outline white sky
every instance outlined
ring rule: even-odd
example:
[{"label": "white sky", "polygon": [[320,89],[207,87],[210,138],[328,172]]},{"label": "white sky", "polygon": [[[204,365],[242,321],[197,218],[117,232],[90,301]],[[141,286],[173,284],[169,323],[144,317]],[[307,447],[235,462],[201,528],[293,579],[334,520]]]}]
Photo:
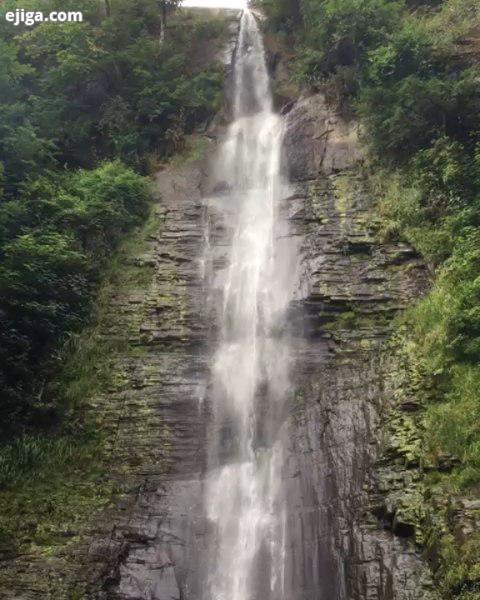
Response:
[{"label": "white sky", "polygon": [[217,8],[224,8],[245,9],[247,4],[247,0],[184,0],[181,6],[188,7],[194,7]]}]

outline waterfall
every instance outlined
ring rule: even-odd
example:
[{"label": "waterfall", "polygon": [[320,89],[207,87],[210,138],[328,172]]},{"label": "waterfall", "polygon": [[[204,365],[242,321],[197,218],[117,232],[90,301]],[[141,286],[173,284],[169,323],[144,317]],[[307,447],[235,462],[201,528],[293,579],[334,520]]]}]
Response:
[{"label": "waterfall", "polygon": [[284,580],[286,512],[282,482],[284,409],[289,387],[290,356],[285,321],[292,284],[287,260],[282,255],[278,203],[282,196],[281,151],[283,132],[283,119],[273,112],[271,92],[262,39],[253,13],[244,11],[242,18],[235,63],[233,119],[220,150],[216,166],[228,192],[223,198],[230,220],[231,236],[228,259],[221,286],[220,335],[212,366],[212,398],[214,415],[205,488],[205,506],[210,529],[208,567],[204,600],[285,599]]}]

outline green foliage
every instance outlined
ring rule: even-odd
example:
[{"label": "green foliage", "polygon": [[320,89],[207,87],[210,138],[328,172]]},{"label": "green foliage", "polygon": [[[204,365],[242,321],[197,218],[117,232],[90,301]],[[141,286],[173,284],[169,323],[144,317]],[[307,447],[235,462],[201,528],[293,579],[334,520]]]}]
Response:
[{"label": "green foliage", "polygon": [[2,259],[0,266],[0,306],[4,315],[0,331],[1,381],[4,393],[2,409],[4,430],[12,427],[14,420],[20,425],[33,418],[38,422],[52,417],[50,404],[42,402],[43,383],[31,375],[45,369],[44,361],[65,332],[78,329],[87,313],[92,292],[105,258],[125,232],[141,222],[146,215],[149,201],[149,183],[119,162],[105,164],[94,170],[73,172],[60,178],[35,180],[28,184],[23,195],[5,202],[0,208],[0,228],[3,232],[0,248]]},{"label": "green foliage", "polygon": [[268,25],[269,30],[278,33],[290,33],[298,24],[300,17],[300,0],[262,0],[255,2],[261,5],[262,10],[267,14],[268,18],[267,27]]},{"label": "green foliage", "polygon": [[380,0],[323,0],[319,2],[315,0],[305,0],[301,3],[304,28],[302,33],[298,59],[300,75],[310,83],[318,83],[345,67],[359,67],[370,49],[379,45],[388,33],[392,31],[399,19],[400,11],[400,2]]},{"label": "green foliage", "polygon": [[464,71],[456,77],[446,78],[435,76],[426,78],[411,74],[400,79],[397,83],[365,88],[361,93],[359,101],[359,112],[366,126],[366,137],[370,146],[383,160],[388,159],[397,163],[405,162],[418,151],[429,148],[439,138],[444,136],[467,144],[477,130],[480,108],[479,96],[480,88],[479,69],[473,68]]},{"label": "green foliage", "polygon": [[454,598],[461,600],[478,600],[480,592],[480,572],[478,558],[480,550],[480,537],[477,532],[472,532],[460,545],[460,553],[458,540],[452,531],[444,534],[436,540],[439,551],[437,558],[437,563],[441,570],[442,576],[440,583],[440,587],[443,597]]},{"label": "green foliage", "polygon": [[[430,464],[438,464],[447,456],[459,461],[459,466],[455,473],[456,482],[464,487],[480,481],[480,404],[478,400],[478,387],[480,383],[480,369],[477,363],[463,360],[465,352],[464,343],[470,346],[475,331],[468,331],[468,339],[464,340],[458,334],[457,322],[463,313],[461,294],[452,284],[449,273],[442,276],[435,284],[430,294],[409,311],[405,317],[411,343],[409,347],[412,361],[420,375],[420,383],[417,392],[425,403],[424,423],[425,431],[425,450]],[[473,326],[478,327],[478,320],[469,315]],[[462,279],[462,287],[469,285]]]},{"label": "green foliage", "polygon": [[[200,122],[211,114],[221,90],[220,70],[214,65],[199,65],[196,54],[207,41],[222,39],[225,22],[212,20],[201,21],[188,27],[181,23],[170,31],[160,46],[158,36],[160,18],[157,1],[153,0],[138,0],[134,2],[118,2],[109,18],[101,20],[94,16],[80,24],[62,26],[46,23],[24,32],[12,41],[13,46],[33,75],[25,83],[30,93],[29,101],[23,103],[30,125],[41,138],[49,138],[55,142],[60,162],[78,166],[91,166],[96,159],[120,157],[128,163],[143,167],[146,153],[168,154],[176,150],[175,144],[169,144],[166,134],[172,127],[179,126],[181,135],[188,133]],[[8,70],[16,72],[14,61]]]},{"label": "green foliage", "polygon": [[[329,97],[341,104],[347,99],[353,102],[364,124],[365,138],[374,155],[391,164],[404,164],[418,151],[428,149],[441,136],[469,145],[477,134],[480,111],[480,72],[477,66],[459,65],[457,48],[453,46],[461,32],[465,35],[473,19],[478,16],[478,5],[470,1],[460,7],[455,0],[450,0],[442,4],[442,10],[426,6],[422,12],[411,13],[403,0],[301,0],[300,5],[302,20],[297,29],[296,78],[315,87],[323,86]],[[275,20],[276,11],[285,18],[284,4],[270,1],[266,8]],[[445,22],[457,26],[455,39],[447,30]]]},{"label": "green foliage", "polygon": [[67,466],[73,460],[79,463],[79,456],[82,452],[82,448],[77,448],[68,438],[46,437],[25,434],[0,448],[0,484],[3,488],[14,485],[27,478],[32,481],[39,477],[47,469],[56,469]]},{"label": "green foliage", "polygon": [[[33,1],[8,0],[1,6],[0,25],[0,352],[0,434],[16,434],[35,425],[44,427],[55,422],[62,398],[46,397],[47,384],[58,367],[57,350],[71,333],[78,330],[86,320],[106,259],[126,233],[146,219],[151,194],[147,180],[140,175],[149,166],[184,149],[186,136],[208,120],[221,103],[222,68],[209,59],[226,34],[225,21],[217,18],[171,14],[177,1],[166,1],[164,14],[157,0],[117,0],[109,8],[102,0],[83,1],[84,23],[62,25],[45,23],[30,27],[13,27],[2,17],[6,10],[38,8]],[[73,1],[43,0],[42,10],[79,9]]]},{"label": "green foliage", "polygon": [[2,482],[2,492],[0,496],[0,552],[3,558],[10,558],[27,546],[37,546],[47,555],[57,546],[65,545],[72,536],[71,531],[77,529],[95,508],[104,507],[114,491],[112,483],[105,478],[100,444],[92,438],[74,439],[64,437],[51,439],[26,435],[0,448],[0,475]]},{"label": "green foliage", "polygon": [[[102,424],[105,417],[99,399],[125,384],[118,357],[123,358],[139,350],[129,346],[129,328],[121,327],[112,335],[119,319],[111,304],[111,296],[151,284],[154,271],[132,260],[132,256],[141,256],[146,250],[149,238],[160,224],[152,209],[151,215],[143,225],[126,235],[105,268],[90,325],[78,333],[70,334],[67,341],[58,352],[57,360],[63,364],[60,374],[47,384],[44,393],[44,402],[62,400],[60,409],[62,418],[53,430],[24,433],[0,445],[0,554],[5,558],[26,550],[42,555],[59,554],[59,550],[75,538],[94,510],[107,506],[114,496],[124,491],[112,477],[111,439],[106,436]],[[98,402],[96,409],[89,414],[85,409],[86,399],[90,402]],[[105,411],[111,410],[111,405],[105,402]]]}]

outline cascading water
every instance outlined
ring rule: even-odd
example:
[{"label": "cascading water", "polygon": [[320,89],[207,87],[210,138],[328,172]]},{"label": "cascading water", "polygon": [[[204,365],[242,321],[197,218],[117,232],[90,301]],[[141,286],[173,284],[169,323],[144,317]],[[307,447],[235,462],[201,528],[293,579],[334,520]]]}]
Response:
[{"label": "cascading water", "polygon": [[277,205],[283,191],[281,172],[282,118],[274,113],[262,39],[252,12],[245,11],[242,19],[235,66],[233,120],[220,151],[217,167],[228,191],[222,201],[227,204],[232,236],[227,267],[222,275],[221,337],[213,360],[212,383],[214,422],[211,437],[205,499],[207,516],[211,526],[208,570],[204,600],[226,600],[281,599],[285,597],[284,578],[286,513],[281,481],[283,460],[282,417],[289,386],[289,356],[285,320],[292,287],[290,263],[282,255],[281,242],[282,234]]}]

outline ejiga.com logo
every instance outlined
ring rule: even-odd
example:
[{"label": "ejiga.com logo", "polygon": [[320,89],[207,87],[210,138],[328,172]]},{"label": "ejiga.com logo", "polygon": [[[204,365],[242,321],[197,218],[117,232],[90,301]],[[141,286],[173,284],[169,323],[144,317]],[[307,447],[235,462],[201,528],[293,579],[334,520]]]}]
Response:
[{"label": "ejiga.com logo", "polygon": [[47,13],[40,11],[33,11],[22,9],[17,9],[14,11],[9,11],[5,13],[5,20],[15,26],[23,25],[30,26],[41,23],[49,22],[54,23],[79,23],[83,22],[83,13],[80,11],[54,11]]}]

